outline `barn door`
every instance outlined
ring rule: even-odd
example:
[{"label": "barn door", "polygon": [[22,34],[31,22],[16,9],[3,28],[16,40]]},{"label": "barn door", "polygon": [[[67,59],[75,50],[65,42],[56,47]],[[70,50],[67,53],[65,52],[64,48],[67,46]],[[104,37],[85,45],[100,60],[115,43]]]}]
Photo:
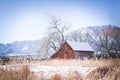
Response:
[{"label": "barn door", "polygon": [[67,59],[67,53],[65,51],[64,55],[64,59]]}]

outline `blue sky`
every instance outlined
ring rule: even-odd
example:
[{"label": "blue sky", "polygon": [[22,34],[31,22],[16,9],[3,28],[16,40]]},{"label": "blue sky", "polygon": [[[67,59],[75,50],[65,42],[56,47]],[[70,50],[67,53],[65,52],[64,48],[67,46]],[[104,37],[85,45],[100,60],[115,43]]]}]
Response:
[{"label": "blue sky", "polygon": [[52,16],[56,16],[62,19],[64,23],[65,22],[71,24],[72,30],[78,29],[82,27],[88,26],[92,26],[101,25],[111,24],[115,25],[120,26],[120,1],[118,0],[0,0],[0,43],[7,43],[12,42],[18,40],[18,41],[27,40],[32,40],[39,39],[46,35],[47,32],[46,29],[49,25],[50,20]]}]

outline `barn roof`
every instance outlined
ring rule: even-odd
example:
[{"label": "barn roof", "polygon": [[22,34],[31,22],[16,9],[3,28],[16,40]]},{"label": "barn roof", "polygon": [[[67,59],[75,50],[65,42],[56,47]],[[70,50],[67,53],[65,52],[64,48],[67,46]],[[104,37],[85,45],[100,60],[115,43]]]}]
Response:
[{"label": "barn roof", "polygon": [[84,42],[77,42],[67,41],[67,42],[72,49],[78,51],[93,51],[93,50],[89,44]]}]

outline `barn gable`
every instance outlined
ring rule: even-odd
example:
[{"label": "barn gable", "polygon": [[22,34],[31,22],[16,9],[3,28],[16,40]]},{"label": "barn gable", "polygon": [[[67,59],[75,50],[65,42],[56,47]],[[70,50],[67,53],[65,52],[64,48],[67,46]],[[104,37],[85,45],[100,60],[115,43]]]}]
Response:
[{"label": "barn gable", "polygon": [[71,47],[70,47],[66,41],[61,45],[60,49],[51,56],[53,58],[73,58],[73,51]]}]

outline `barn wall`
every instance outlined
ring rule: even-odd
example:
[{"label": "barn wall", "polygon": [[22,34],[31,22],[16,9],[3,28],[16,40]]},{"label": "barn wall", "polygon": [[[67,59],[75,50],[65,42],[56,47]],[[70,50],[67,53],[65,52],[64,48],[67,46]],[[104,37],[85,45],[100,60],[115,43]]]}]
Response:
[{"label": "barn wall", "polygon": [[74,58],[77,58],[75,59],[80,58],[81,59],[88,58],[88,59],[93,57],[93,51],[74,51]]},{"label": "barn wall", "polygon": [[53,58],[68,59],[74,58],[73,50],[72,49],[67,43],[66,41],[61,47],[52,57]]}]

